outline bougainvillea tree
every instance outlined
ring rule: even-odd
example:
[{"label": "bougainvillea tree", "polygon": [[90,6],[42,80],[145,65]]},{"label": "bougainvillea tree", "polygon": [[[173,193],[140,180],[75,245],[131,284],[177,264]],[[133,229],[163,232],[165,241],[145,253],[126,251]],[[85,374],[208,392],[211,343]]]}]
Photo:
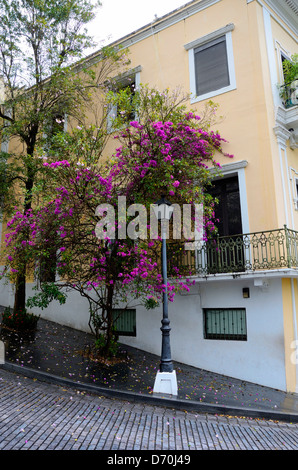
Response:
[{"label": "bougainvillea tree", "polygon": [[[95,43],[84,28],[94,18],[96,9],[101,3],[97,1],[81,0],[64,1],[50,0],[1,0],[0,5],[0,83],[1,87],[0,108],[0,139],[2,143],[10,141],[9,152],[0,152],[0,193],[5,215],[11,211],[13,201],[24,214],[35,204],[35,189],[41,183],[43,171],[37,154],[40,147],[48,148],[51,143],[51,138],[58,128],[62,126],[66,115],[69,122],[72,118],[84,121],[86,110],[91,111],[95,101],[99,105],[102,91],[107,92],[107,80],[118,72],[119,63],[123,69],[123,52],[106,47],[101,50],[100,61],[94,66],[83,58]],[[19,269],[15,287],[15,311],[25,307],[26,272]]]},{"label": "bougainvillea tree", "polygon": [[[103,353],[109,353],[113,340],[113,310],[118,306],[124,307],[141,303],[149,309],[158,305],[165,289],[160,267],[160,233],[152,231],[151,207],[162,193],[178,205],[204,204],[204,222],[206,230],[212,230],[213,204],[204,189],[210,180],[209,167],[218,166],[215,157],[217,152],[222,152],[223,137],[208,128],[196,114],[175,111],[172,115],[173,119],[151,120],[147,119],[130,121],[116,137],[119,144],[113,158],[101,167],[71,160],[43,161],[50,181],[55,182],[52,197],[46,203],[35,210],[31,209],[25,213],[17,212],[9,223],[9,232],[6,239],[8,260],[12,279],[23,265],[31,268],[39,278],[52,268],[56,273],[55,279],[50,272],[46,273],[51,282],[42,282],[36,295],[28,301],[31,306],[45,307],[53,299],[64,301],[68,289],[77,291],[88,300],[90,308],[89,325],[97,338],[103,338]],[[175,275],[168,281],[167,290],[170,302],[178,289],[188,289],[191,282],[175,266]]]}]

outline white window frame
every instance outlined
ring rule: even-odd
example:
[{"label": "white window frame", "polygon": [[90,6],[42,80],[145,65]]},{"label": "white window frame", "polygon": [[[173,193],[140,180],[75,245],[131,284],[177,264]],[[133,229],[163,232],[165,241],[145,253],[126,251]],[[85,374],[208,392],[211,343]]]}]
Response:
[{"label": "white window frame", "polygon": [[[225,307],[221,308],[203,308],[203,316],[204,340],[230,341],[247,341],[247,313],[245,308],[241,307]],[[234,318],[234,323],[239,324],[239,319],[242,327],[242,332],[240,327],[238,332],[233,331],[233,327],[227,334],[224,327],[226,325],[225,316],[230,316],[231,313]],[[217,323],[215,329],[219,331],[214,331],[208,332],[208,326],[214,322],[210,320],[210,316],[208,319],[208,314],[213,316],[213,318],[215,314],[217,317]],[[237,318],[239,314],[240,318]]]},{"label": "white window frame", "polygon": [[[184,46],[188,52],[189,58],[190,93],[191,95],[191,103],[196,103],[233,90],[236,89],[236,79],[233,50],[232,37],[232,32],[234,29],[234,24],[230,24],[228,25],[189,43]],[[206,44],[222,36],[225,36],[226,44],[228,67],[230,83],[228,86],[197,96],[196,91],[195,62],[195,56],[194,52],[197,47]]]},{"label": "white window frame", "polygon": [[[124,87],[130,83],[130,82],[134,82],[135,84],[135,90],[139,89],[140,85],[140,80],[141,66],[140,66],[133,69],[126,72],[126,73],[122,74],[114,79],[114,82],[119,84],[119,85]],[[111,105],[109,109],[108,116],[108,130],[109,134],[114,132],[113,125],[113,121],[115,118],[117,114],[117,106],[113,106]]]},{"label": "white window frame", "polygon": [[[239,191],[240,197],[241,217],[243,234],[250,233],[248,209],[247,193],[246,186],[245,169],[249,163],[245,159],[237,162],[231,163],[223,164],[221,170],[221,175],[223,175],[218,178],[225,178],[234,176],[238,176]],[[210,168],[210,173],[211,175],[215,174],[214,168]]]},{"label": "white window frame", "polygon": [[298,177],[295,177],[294,180],[294,188],[293,193],[294,197],[293,197],[295,209],[297,212],[298,208]]},{"label": "white window frame", "polygon": [[[221,172],[221,176],[217,177],[217,171],[213,167],[209,169],[212,180],[237,176],[238,180],[240,200],[241,215],[242,231],[243,234],[250,233],[247,194],[246,185],[245,170],[248,164],[247,160],[243,160],[239,161],[222,165]],[[198,262],[198,252],[196,249],[195,253],[196,259],[196,266]],[[202,259],[202,267],[205,267],[204,259]]]}]

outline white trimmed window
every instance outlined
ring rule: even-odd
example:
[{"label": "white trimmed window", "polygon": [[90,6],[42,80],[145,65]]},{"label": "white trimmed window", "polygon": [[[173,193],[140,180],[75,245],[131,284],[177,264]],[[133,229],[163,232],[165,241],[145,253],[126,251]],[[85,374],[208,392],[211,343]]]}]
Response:
[{"label": "white trimmed window", "polygon": [[298,210],[298,178],[295,178],[295,188],[293,192],[294,192],[294,200],[295,210]]},{"label": "white trimmed window", "polygon": [[247,341],[247,333],[246,310],[243,308],[218,308],[216,309],[203,309],[204,321],[204,338],[214,340],[230,340]]},{"label": "white trimmed window", "polygon": [[125,336],[136,336],[136,309],[113,309],[113,314],[114,326],[118,335]]},{"label": "white trimmed window", "polygon": [[[119,90],[129,88],[133,92],[139,88],[140,84],[140,79],[141,65],[117,77],[113,80],[111,89],[117,93]],[[113,121],[117,116],[119,112],[116,105],[110,105],[108,117],[108,131],[113,133]],[[131,117],[134,119],[134,116]]]},{"label": "white trimmed window", "polygon": [[232,32],[235,25],[231,24],[214,32],[189,43],[184,46],[189,54],[190,90],[192,98],[192,102],[200,101],[232,90],[236,88],[235,70],[234,63],[232,41]]}]

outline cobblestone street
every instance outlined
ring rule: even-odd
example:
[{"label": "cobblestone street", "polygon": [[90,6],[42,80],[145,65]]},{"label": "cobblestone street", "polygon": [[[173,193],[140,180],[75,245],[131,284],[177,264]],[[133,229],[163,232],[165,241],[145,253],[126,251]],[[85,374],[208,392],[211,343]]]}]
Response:
[{"label": "cobblestone street", "polygon": [[203,450],[298,450],[298,425],[269,420],[216,415],[182,411],[107,398],[41,382],[1,370],[0,375],[0,450],[111,450],[116,452],[122,450],[131,451],[146,450],[159,452],[164,451],[183,451],[184,459],[188,451]]}]

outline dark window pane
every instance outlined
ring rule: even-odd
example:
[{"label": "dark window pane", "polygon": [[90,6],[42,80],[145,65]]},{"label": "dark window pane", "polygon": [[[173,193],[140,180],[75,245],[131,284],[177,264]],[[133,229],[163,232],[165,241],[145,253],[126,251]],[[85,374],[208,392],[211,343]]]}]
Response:
[{"label": "dark window pane", "polygon": [[242,233],[241,211],[239,187],[238,182],[238,176],[234,177],[226,178],[214,181],[213,186],[209,191],[211,195],[219,200],[219,204],[215,208],[215,218],[219,220],[215,222],[218,229],[219,236],[234,235]]},{"label": "dark window pane", "polygon": [[225,38],[221,38],[208,44],[195,49],[194,53],[195,59],[196,90],[197,95],[200,95],[220,89],[230,85],[227,55]]},{"label": "dark window pane", "polygon": [[209,272],[234,272],[245,271],[244,264],[244,257],[242,241],[242,224],[241,215],[240,196],[237,176],[215,180],[213,186],[209,192],[213,197],[218,199],[219,203],[215,207],[215,224],[218,230],[219,239],[216,236],[214,240],[210,239],[207,255],[209,264]]}]

